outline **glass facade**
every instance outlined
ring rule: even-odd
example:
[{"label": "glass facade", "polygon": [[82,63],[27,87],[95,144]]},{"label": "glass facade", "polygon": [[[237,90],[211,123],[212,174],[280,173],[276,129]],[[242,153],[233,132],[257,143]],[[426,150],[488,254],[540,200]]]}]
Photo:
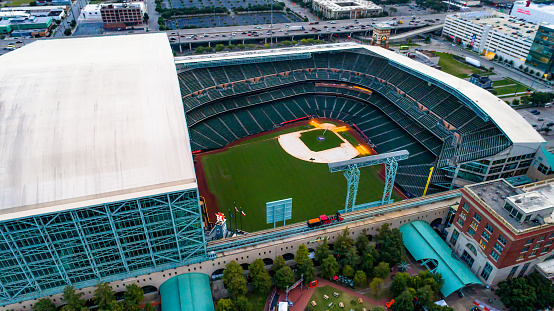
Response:
[{"label": "glass facade", "polygon": [[541,25],[538,30],[528,55],[525,63],[538,69],[546,73],[551,73],[553,68],[554,62],[554,28],[551,26],[545,26]]}]

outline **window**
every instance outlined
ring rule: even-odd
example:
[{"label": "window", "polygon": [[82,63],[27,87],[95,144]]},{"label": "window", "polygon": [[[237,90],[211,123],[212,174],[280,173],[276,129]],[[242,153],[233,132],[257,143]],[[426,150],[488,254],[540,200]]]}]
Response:
[{"label": "window", "polygon": [[491,240],[490,239],[490,235],[485,231],[483,231],[482,234],[483,239],[487,241]]},{"label": "window", "polygon": [[499,243],[495,243],[494,248],[497,252],[498,251],[499,254],[501,254],[503,250],[503,248]]},{"label": "window", "polygon": [[468,228],[468,231],[467,231],[469,235],[473,237],[475,233],[475,232],[472,228]]},{"label": "window", "polygon": [[465,226],[464,225],[464,220],[463,222],[462,218],[459,217],[457,220],[457,224],[461,227]]},{"label": "window", "polygon": [[482,221],[481,220],[481,216],[479,214],[475,213],[473,218],[478,222]]},{"label": "window", "polygon": [[554,234],[553,232],[550,236],[550,239],[554,238]]},{"label": "window", "polygon": [[474,228],[472,229],[477,230],[478,224],[477,222],[473,221],[472,220],[471,226],[470,224],[471,228]]},{"label": "window", "polygon": [[524,220],[525,221],[529,221],[532,215],[527,215]]},{"label": "window", "polygon": [[509,279],[513,278],[513,277],[516,272],[518,268],[518,266],[516,266],[512,268],[509,275],[508,275],[507,279]]},{"label": "window", "polygon": [[541,243],[537,243],[534,247],[533,250],[534,250],[538,249],[541,245]]},{"label": "window", "polygon": [[522,250],[521,253],[527,252],[529,250],[529,246],[525,246]]},{"label": "window", "polygon": [[472,257],[464,250],[464,251],[461,257],[461,260],[464,262],[471,268],[474,262],[474,258]]},{"label": "window", "polygon": [[552,244],[554,242],[551,240],[549,241],[547,241],[545,245],[548,246]]},{"label": "window", "polygon": [[498,261],[499,257],[499,254],[495,251],[494,250],[490,252],[492,253],[490,254],[492,258],[496,261]]},{"label": "window", "polygon": [[547,252],[548,251],[548,247],[546,247],[542,249],[541,254],[543,254]]},{"label": "window", "polygon": [[533,243],[534,239],[532,238],[528,240],[525,245],[529,245],[529,244]]},{"label": "window", "polygon": [[545,235],[543,235],[539,237],[538,242],[544,241],[545,237]]},{"label": "window", "polygon": [[504,237],[500,235],[498,238],[498,240],[502,245],[506,245],[506,241],[507,242],[505,238]]},{"label": "window", "polygon": [[530,264],[531,263],[526,263],[523,267],[521,271],[519,272],[518,277],[522,277],[524,275]]},{"label": "window", "polygon": [[519,255],[517,259],[518,261],[523,259],[525,255],[524,254],[520,254],[522,255]]},{"label": "window", "polygon": [[462,218],[465,220],[467,216],[467,213],[465,211],[461,211],[460,216]]},{"label": "window", "polygon": [[487,223],[485,227],[485,228],[488,232],[492,234],[494,230],[491,225]]},{"label": "window", "polygon": [[450,244],[454,246],[456,243],[459,236],[459,232],[458,231],[454,229],[450,240]]},{"label": "window", "polygon": [[533,250],[529,256],[530,257],[532,257],[536,255],[537,251],[535,249],[534,252]]},{"label": "window", "polygon": [[469,207],[465,202],[462,206],[463,209],[467,212],[469,212],[470,208]]},{"label": "window", "polygon": [[491,272],[492,272],[492,265],[491,265],[487,262],[482,272],[481,273],[481,277],[486,281],[487,281],[489,277]]},{"label": "window", "polygon": [[476,249],[472,244],[468,243],[467,245],[466,243],[466,247],[475,255],[477,255],[477,253]]},{"label": "window", "polygon": [[486,245],[487,241],[483,239],[481,239],[479,243],[480,246],[484,249],[486,249]]}]

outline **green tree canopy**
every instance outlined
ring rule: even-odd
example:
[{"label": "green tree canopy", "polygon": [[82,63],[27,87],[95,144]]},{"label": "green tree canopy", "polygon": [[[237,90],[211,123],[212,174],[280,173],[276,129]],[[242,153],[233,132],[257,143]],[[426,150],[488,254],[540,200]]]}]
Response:
[{"label": "green tree canopy", "polygon": [[230,50],[234,50],[236,46],[232,44],[230,44],[227,46]]},{"label": "green tree canopy", "polygon": [[315,279],[315,268],[312,260],[308,259],[303,262],[298,268],[299,268],[299,273],[303,275],[304,280],[304,284],[307,284]]},{"label": "green tree canopy", "polygon": [[325,237],[321,245],[318,246],[315,251],[315,259],[320,263],[325,259],[331,254],[327,240],[327,237]]},{"label": "green tree canopy", "polygon": [[394,311],[412,311],[414,310],[413,297],[408,291],[404,291],[403,293],[395,298],[395,301],[391,308]]},{"label": "green tree canopy", "polygon": [[363,270],[359,270],[355,272],[354,279],[353,278],[354,285],[359,287],[363,286],[367,284],[367,277]]},{"label": "green tree canopy", "polygon": [[234,305],[235,310],[239,311],[251,311],[253,310],[253,306],[251,302],[244,296],[240,296],[235,300]]},{"label": "green tree canopy", "polygon": [[223,273],[223,280],[225,287],[229,292],[232,298],[235,299],[239,296],[247,294],[247,286],[243,268],[235,261],[232,261],[227,264],[225,269]]},{"label": "green tree canopy", "polygon": [[380,278],[385,279],[390,275],[390,267],[388,263],[386,262],[381,262],[375,267],[373,272],[375,276]]},{"label": "green tree canopy", "polygon": [[528,311],[549,308],[554,304],[554,296],[552,284],[551,282],[536,272],[529,276],[511,279],[499,283],[498,288],[495,292],[504,304],[509,310]]},{"label": "green tree canopy", "polygon": [[195,51],[196,54],[203,54],[205,52],[205,48],[201,46],[200,46],[196,48]]},{"label": "green tree canopy", "polygon": [[361,258],[360,265],[360,269],[364,271],[365,272],[367,276],[369,276],[373,275],[373,271],[375,262],[375,258],[368,252],[369,253],[364,253]]},{"label": "green tree canopy", "polygon": [[366,228],[365,230],[364,228],[362,234],[360,234],[356,240],[356,249],[358,253],[358,254],[362,255],[366,253],[370,252],[370,246]]},{"label": "green tree canopy", "polygon": [[235,311],[235,308],[232,300],[231,299],[227,299],[223,298],[225,299],[220,299],[217,304],[217,310],[220,311]]},{"label": "green tree canopy", "polygon": [[35,311],[56,311],[56,307],[54,303],[47,298],[43,298],[33,305],[32,310]]},{"label": "green tree canopy", "polygon": [[252,278],[252,282],[254,287],[257,292],[263,294],[268,293],[271,287],[272,283],[271,277],[269,275],[266,269],[265,270],[265,265],[262,259],[256,259],[249,267],[249,271]]},{"label": "green tree canopy", "polygon": [[351,246],[350,248],[345,254],[341,261],[343,266],[348,265],[350,265],[352,267],[357,267],[358,265],[359,257],[358,255],[355,247]]},{"label": "green tree canopy", "polygon": [[289,286],[293,284],[294,284],[295,281],[294,274],[291,268],[287,266],[280,268],[276,273],[274,277],[274,280],[277,287],[281,289],[285,289]]},{"label": "green tree canopy", "polygon": [[225,48],[226,47],[222,44],[217,44],[215,48],[215,50],[219,52],[224,50]]},{"label": "green tree canopy", "polygon": [[96,288],[94,294],[94,301],[98,307],[98,310],[109,310],[109,305],[111,302],[116,300],[115,295],[111,287],[108,283],[102,282],[101,282],[96,285]]},{"label": "green tree canopy", "polygon": [[405,250],[402,238],[402,234],[398,228],[390,229],[388,223],[384,223],[381,228],[377,229],[379,233],[376,237],[376,242],[379,246],[379,261],[383,261],[388,263],[391,267],[396,265],[401,259],[405,257]]},{"label": "green tree canopy", "polygon": [[243,44],[238,44],[237,47],[238,48],[242,50],[243,50],[247,47]]},{"label": "green tree canopy", "polygon": [[155,311],[155,307],[150,303],[146,303],[145,306],[144,310],[142,311]]},{"label": "green tree canopy", "polygon": [[379,278],[380,277],[376,277],[370,282],[370,286],[374,291],[377,296],[379,296],[381,285],[383,283],[383,279]]},{"label": "green tree canopy", "polygon": [[298,267],[300,267],[304,261],[309,260],[309,253],[308,249],[305,244],[301,244],[298,248],[296,254],[295,260],[297,268]]},{"label": "green tree canopy", "polygon": [[73,311],[74,310],[80,311],[81,310],[85,310],[85,300],[80,297],[84,294],[82,293],[76,293],[74,288],[71,286],[67,286],[64,290],[62,295],[62,299],[66,304],[63,308],[63,310]]},{"label": "green tree canopy", "polygon": [[283,256],[280,255],[275,258],[275,259],[271,269],[272,270],[276,272],[281,269],[281,268],[286,266],[286,263]]},{"label": "green tree canopy", "polygon": [[334,245],[334,250],[335,254],[339,256],[340,260],[348,251],[352,246],[354,242],[352,238],[350,237],[350,233],[348,227],[346,227],[338,236]]},{"label": "green tree canopy", "polygon": [[323,260],[321,267],[321,273],[322,277],[326,279],[330,279],[335,275],[338,273],[339,267],[338,263],[333,255],[329,255],[326,259]]},{"label": "green tree canopy", "polygon": [[430,285],[425,285],[417,290],[416,293],[416,297],[418,297],[418,302],[423,305],[427,306],[432,304],[435,300],[436,296]]},{"label": "green tree canopy", "polygon": [[355,271],[354,268],[351,267],[353,266],[347,265],[343,268],[342,275],[343,275],[350,278],[354,276]]},{"label": "green tree canopy", "polygon": [[406,290],[406,288],[410,279],[410,275],[409,274],[405,272],[397,273],[392,281],[391,287],[391,291],[392,293],[395,297],[399,295]]},{"label": "green tree canopy", "polygon": [[140,305],[142,302],[144,298],[144,293],[142,289],[142,288],[135,284],[131,284],[126,286],[126,290],[124,294],[124,303],[126,310],[131,311],[139,311],[141,310]]}]

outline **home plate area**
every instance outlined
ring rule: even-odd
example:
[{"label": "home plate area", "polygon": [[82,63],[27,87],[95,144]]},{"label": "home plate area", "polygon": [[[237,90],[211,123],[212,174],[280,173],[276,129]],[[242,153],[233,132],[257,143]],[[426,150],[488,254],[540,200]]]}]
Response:
[{"label": "home plate area", "polygon": [[338,133],[348,130],[346,126],[337,127],[336,125],[328,123],[319,124],[315,122],[310,123],[316,127],[308,130],[299,131],[281,135],[278,138],[279,144],[287,153],[296,158],[306,161],[317,163],[329,163],[348,160],[353,158],[368,151],[364,149],[360,149],[361,146],[355,147]]}]

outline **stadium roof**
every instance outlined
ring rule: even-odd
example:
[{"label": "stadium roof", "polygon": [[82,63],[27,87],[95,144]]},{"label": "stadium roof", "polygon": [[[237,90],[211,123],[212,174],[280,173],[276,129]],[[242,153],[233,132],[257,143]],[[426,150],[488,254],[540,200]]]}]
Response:
[{"label": "stadium roof", "polygon": [[505,134],[515,144],[524,145],[532,148],[536,148],[545,141],[537,131],[519,114],[502,100],[485,90],[471,83],[413,60],[407,57],[377,46],[361,45],[349,42],[343,43],[286,48],[266,50],[247,51],[207,55],[200,55],[180,57],[176,57],[176,64],[219,62],[227,60],[251,58],[265,58],[269,56],[285,56],[295,54],[325,52],[358,49],[365,49],[429,77],[447,84],[461,92],[470,100],[480,107]]},{"label": "stadium roof", "polygon": [[37,41],[0,57],[0,171],[0,220],[15,218],[195,188],[196,181],[185,118],[173,56],[166,34],[137,35]]}]

